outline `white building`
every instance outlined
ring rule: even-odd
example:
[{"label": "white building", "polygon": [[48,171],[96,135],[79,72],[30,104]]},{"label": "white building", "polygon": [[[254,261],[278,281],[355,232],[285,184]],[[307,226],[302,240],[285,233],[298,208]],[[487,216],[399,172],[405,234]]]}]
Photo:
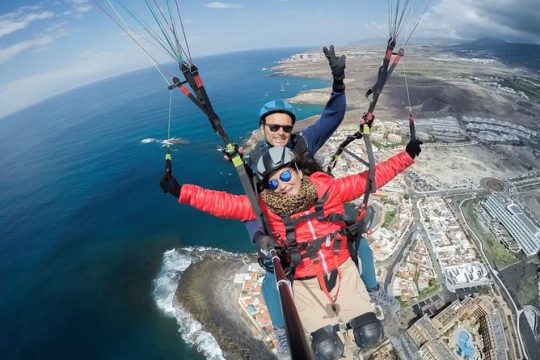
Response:
[{"label": "white building", "polygon": [[498,220],[518,243],[523,251],[528,256],[532,256],[537,254],[540,250],[540,229],[526,216],[518,205],[513,203],[507,205],[501,196],[491,195],[482,204],[490,216]]}]

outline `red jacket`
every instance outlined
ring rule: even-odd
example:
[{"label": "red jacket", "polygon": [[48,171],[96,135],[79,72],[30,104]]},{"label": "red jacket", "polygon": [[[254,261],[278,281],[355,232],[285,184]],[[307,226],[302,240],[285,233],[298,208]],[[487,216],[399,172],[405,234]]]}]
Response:
[{"label": "red jacket", "polygon": [[[179,198],[179,203],[187,204],[202,211],[218,217],[244,221],[252,220],[256,217],[246,195],[235,195],[224,192],[205,189],[195,185],[186,184],[182,186]],[[360,197],[364,194],[369,172],[365,171],[360,173],[336,179],[323,172],[316,172],[309,176],[310,180],[315,184],[318,196],[322,197],[325,192],[329,190],[329,195],[324,205],[324,214],[339,213],[344,214],[344,204]],[[319,222],[315,217],[298,223],[295,228],[296,241],[300,243],[305,242],[328,235],[344,226],[344,222]],[[376,165],[375,188],[380,188],[413,163],[413,160],[404,150],[383,162]],[[328,272],[345,262],[349,257],[349,251],[340,251],[334,260],[332,245],[327,247],[323,245],[319,253],[320,265]],[[271,229],[277,241],[286,239],[285,227],[281,218],[278,214],[272,213],[263,201],[259,200],[262,209],[265,214]],[[315,275],[320,268],[308,258],[303,258],[302,263],[297,266],[295,272],[295,277],[300,278]],[[314,212],[313,206],[305,212],[294,214],[291,218]],[[337,235],[342,237],[341,248],[346,250],[346,235]]]}]

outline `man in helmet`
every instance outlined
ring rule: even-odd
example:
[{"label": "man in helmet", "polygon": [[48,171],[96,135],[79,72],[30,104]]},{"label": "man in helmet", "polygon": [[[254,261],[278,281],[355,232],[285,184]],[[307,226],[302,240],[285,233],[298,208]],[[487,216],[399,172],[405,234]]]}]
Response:
[{"label": "man in helmet", "polygon": [[[316,122],[297,133],[292,132],[296,119],[296,111],[291,104],[283,100],[273,100],[263,105],[259,113],[259,120],[260,130],[264,137],[262,141],[258,142],[250,153],[244,156],[247,165],[251,168],[253,173],[257,173],[256,165],[263,154],[270,148],[277,146],[291,149],[301,156],[313,157],[339,126],[343,120],[346,109],[345,86],[344,82],[346,61],[345,55],[337,56],[332,44],[329,48],[323,47],[324,53],[329,62],[333,76],[332,93],[320,117]],[[284,321],[281,311],[279,296],[276,286],[275,278],[272,273],[267,273],[262,283],[262,291],[279,343],[278,355],[286,354],[288,350],[284,327]],[[259,247],[263,234],[262,229],[258,229],[256,221],[245,222],[251,240]],[[261,259],[267,270],[272,271],[271,259]],[[286,355],[278,357],[285,359]]]},{"label": "man in helmet", "polygon": [[292,149],[299,154],[308,154],[313,157],[317,152],[339,126],[344,118],[346,108],[345,87],[344,83],[346,59],[345,55],[337,57],[332,44],[329,48],[323,47],[324,53],[329,62],[333,76],[332,93],[319,119],[313,124],[293,135],[292,131],[296,120],[296,113],[294,107],[289,103],[283,100],[273,100],[263,105],[259,113],[259,123],[261,132],[264,137],[245,158],[246,163],[254,170],[258,160],[264,151],[273,146],[283,146]]}]

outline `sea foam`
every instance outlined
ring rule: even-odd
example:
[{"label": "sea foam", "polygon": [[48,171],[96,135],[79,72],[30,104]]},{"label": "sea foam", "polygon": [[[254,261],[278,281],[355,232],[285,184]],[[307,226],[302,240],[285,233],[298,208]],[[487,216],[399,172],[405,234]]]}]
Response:
[{"label": "sea foam", "polygon": [[174,249],[166,251],[163,256],[163,260],[161,269],[157,277],[153,282],[154,286],[153,294],[154,300],[159,309],[167,316],[176,318],[179,328],[179,332],[186,343],[194,347],[208,359],[213,360],[218,360],[225,359],[223,353],[216,340],[212,334],[204,330],[202,324],[197,321],[181,304],[175,302],[174,298],[178,283],[184,271],[192,264],[202,260],[205,256],[215,256],[220,254],[235,255],[218,249],[202,247],[188,247],[186,248]]}]

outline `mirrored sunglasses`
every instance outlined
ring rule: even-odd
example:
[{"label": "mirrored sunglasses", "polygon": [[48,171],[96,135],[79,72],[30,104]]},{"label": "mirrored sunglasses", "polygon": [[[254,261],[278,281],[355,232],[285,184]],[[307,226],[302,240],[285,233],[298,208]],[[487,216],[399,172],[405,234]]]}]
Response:
[{"label": "mirrored sunglasses", "polygon": [[[292,175],[291,170],[287,170],[283,172],[279,175],[279,180],[283,182],[288,182],[292,179]],[[267,188],[270,190],[275,190],[279,187],[279,183],[277,179],[270,179],[267,184]]]},{"label": "mirrored sunglasses", "polygon": [[278,132],[281,127],[285,133],[291,133],[293,129],[293,127],[292,125],[288,125],[270,124],[264,124],[269,128],[271,132]]}]

